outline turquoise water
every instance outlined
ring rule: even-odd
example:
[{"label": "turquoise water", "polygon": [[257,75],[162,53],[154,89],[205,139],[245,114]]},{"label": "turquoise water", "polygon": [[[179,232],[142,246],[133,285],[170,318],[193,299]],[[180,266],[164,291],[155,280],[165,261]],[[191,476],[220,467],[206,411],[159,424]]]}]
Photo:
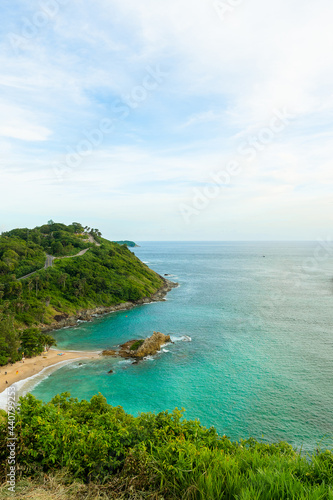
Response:
[{"label": "turquoise water", "polygon": [[[46,401],[59,392],[70,391],[73,396],[86,399],[101,391],[111,405],[122,405],[126,411],[134,415],[142,411],[157,411],[185,407],[187,418],[198,418],[206,426],[214,425],[218,431],[235,439],[251,436],[268,441],[286,440],[305,450],[312,450],[319,442],[332,447],[333,425],[332,343],[333,269],[332,257],[317,251],[318,243],[169,243],[143,243],[134,253],[160,274],[168,273],[181,285],[169,293],[166,301],[138,307],[130,311],[116,313],[55,333],[60,349],[91,350],[111,348],[131,338],[143,338],[158,330],[172,335],[174,342],[153,358],[134,365],[125,360],[109,358],[72,363],[56,371],[34,388],[33,394]],[[106,374],[112,368],[115,374]]]}]

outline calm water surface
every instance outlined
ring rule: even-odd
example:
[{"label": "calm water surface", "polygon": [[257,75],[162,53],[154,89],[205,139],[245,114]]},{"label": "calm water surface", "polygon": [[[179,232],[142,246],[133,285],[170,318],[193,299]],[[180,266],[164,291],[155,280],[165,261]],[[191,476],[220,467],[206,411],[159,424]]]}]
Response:
[{"label": "calm water surface", "polygon": [[[213,426],[234,440],[250,436],[268,441],[284,440],[310,451],[320,442],[331,448],[333,432],[332,334],[333,304],[333,257],[317,262],[312,259],[318,243],[144,243],[134,253],[160,274],[168,273],[180,286],[169,293],[166,301],[138,307],[130,311],[115,313],[75,327],[55,332],[60,349],[89,350],[111,348],[131,338],[144,338],[156,330],[171,334],[174,343],[165,347],[161,353],[136,365],[124,360],[110,358],[72,363],[54,372],[33,388],[32,394],[46,401],[59,392],[70,391],[73,396],[86,399],[100,391],[111,405],[122,405],[126,411],[134,415],[143,411],[159,411],[184,407],[188,418],[198,418],[206,426]],[[115,374],[106,374],[111,368]]]}]

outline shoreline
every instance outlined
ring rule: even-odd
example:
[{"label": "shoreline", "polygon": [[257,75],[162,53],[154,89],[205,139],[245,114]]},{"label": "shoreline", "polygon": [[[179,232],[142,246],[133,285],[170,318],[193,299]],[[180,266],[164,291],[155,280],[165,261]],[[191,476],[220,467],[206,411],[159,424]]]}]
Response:
[{"label": "shoreline", "polygon": [[[100,355],[102,351],[82,351],[60,350],[51,348],[50,350],[32,358],[26,358],[20,361],[0,367],[0,409],[5,409],[7,398],[7,389],[13,385],[20,383],[20,387],[26,381],[35,377],[48,368],[59,365],[59,368],[68,362],[83,359],[97,359]],[[151,296],[131,302],[126,302],[111,306],[100,306],[93,309],[85,309],[72,316],[60,315],[55,322],[50,325],[41,325],[41,330],[47,332],[76,326],[79,321],[92,321],[95,317],[99,317],[113,312],[129,310],[137,306],[165,300],[165,296],[170,291],[180,285],[162,277],[163,281],[163,286]]]},{"label": "shoreline", "polygon": [[91,321],[96,317],[115,312],[122,311],[126,311],[138,306],[155,302],[163,301],[168,292],[179,286],[179,284],[166,279],[161,276],[163,283],[162,287],[149,297],[129,302],[125,302],[109,306],[98,306],[92,309],[84,309],[79,311],[74,315],[70,316],[63,313],[55,317],[55,321],[48,325],[40,325],[41,331],[47,333],[67,327],[72,327],[76,326],[78,321]]},{"label": "shoreline", "polygon": [[100,351],[80,351],[80,352],[50,349],[49,351],[33,358],[25,358],[24,362],[22,361],[15,362],[14,364],[8,364],[0,368],[0,395],[8,388],[14,384],[37,375],[46,368],[51,367],[65,361],[74,361],[80,359],[96,359],[100,356]]}]

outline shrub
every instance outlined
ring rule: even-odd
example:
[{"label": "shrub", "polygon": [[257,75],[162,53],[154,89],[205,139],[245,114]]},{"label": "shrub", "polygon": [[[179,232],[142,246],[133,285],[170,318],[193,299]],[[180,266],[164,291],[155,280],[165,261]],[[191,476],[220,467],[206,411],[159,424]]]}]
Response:
[{"label": "shrub", "polygon": [[[73,477],[86,482],[105,483],[118,476],[129,489],[127,494],[132,495],[135,489],[151,492],[151,498],[216,500],[221,499],[241,499],[286,500],[291,498],[304,499],[332,499],[333,456],[331,451],[318,452],[311,457],[302,457],[287,443],[266,444],[250,439],[237,443],[218,435],[214,428],[207,429],[198,422],[183,419],[183,411],[163,412],[158,414],[144,413],[136,417],[126,414],[122,408],[109,406],[101,394],[93,396],[90,402],[71,398],[69,393],[62,393],[45,405],[30,394],[21,399],[21,410],[17,417],[16,433],[18,438],[18,462],[25,475],[47,474],[65,471]],[[0,453],[1,473],[4,479],[7,448],[5,418],[0,418]]]},{"label": "shrub", "polygon": [[134,350],[133,351],[138,349],[144,342],[144,340],[139,340],[135,342],[134,342],[130,348],[130,350]]}]

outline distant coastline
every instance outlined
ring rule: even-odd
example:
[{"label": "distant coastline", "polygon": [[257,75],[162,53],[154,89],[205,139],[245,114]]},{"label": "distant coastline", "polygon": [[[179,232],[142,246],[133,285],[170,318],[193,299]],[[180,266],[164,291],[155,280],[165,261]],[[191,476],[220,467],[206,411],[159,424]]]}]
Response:
[{"label": "distant coastline", "polygon": [[121,241],[115,241],[115,243],[122,245],[127,245],[125,246],[133,248],[135,247],[139,247],[141,246],[132,241],[127,240],[123,240]]}]

